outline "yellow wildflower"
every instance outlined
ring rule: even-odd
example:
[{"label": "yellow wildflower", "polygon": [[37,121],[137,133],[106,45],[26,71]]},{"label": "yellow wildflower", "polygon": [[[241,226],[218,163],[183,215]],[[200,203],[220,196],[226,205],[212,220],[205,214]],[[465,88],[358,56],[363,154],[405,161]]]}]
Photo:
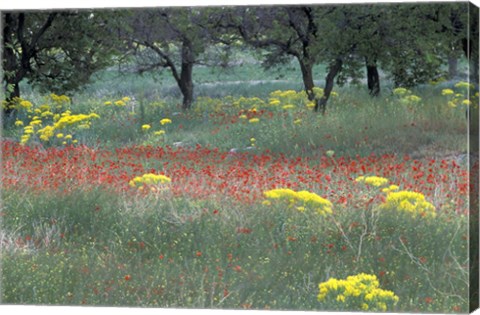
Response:
[{"label": "yellow wildflower", "polygon": [[455,102],[451,101],[449,101],[448,104],[448,106],[453,108],[457,107],[457,104]]},{"label": "yellow wildflower", "polygon": [[393,90],[393,94],[396,95],[404,95],[410,92],[405,88],[403,88],[399,87],[401,88],[396,88]]},{"label": "yellow wildflower", "polygon": [[292,104],[289,104],[285,105],[281,108],[286,110],[290,109],[294,109],[295,107],[296,106]]},{"label": "yellow wildflower", "polygon": [[325,199],[314,193],[305,190],[297,192],[287,188],[277,188],[279,189],[274,189],[264,192],[264,196],[269,199],[279,199],[289,201],[290,206],[297,205],[296,209],[303,212],[308,208],[315,209],[319,214],[324,215],[328,213],[332,213],[332,206],[331,202]]},{"label": "yellow wildflower", "polygon": [[[331,278],[327,281],[319,284],[319,293],[317,297],[318,301],[326,301],[324,300],[334,301],[342,303],[348,303],[349,306],[360,310],[387,311],[387,304],[392,305],[396,304],[399,300],[398,296],[395,295],[394,292],[379,288],[379,282],[375,275],[371,275],[362,273],[354,276],[349,276],[345,279],[339,279]],[[343,308],[341,304],[338,307]]]},{"label": "yellow wildflower", "polygon": [[455,92],[451,89],[443,89],[441,93],[441,94],[445,96],[446,95],[453,95],[454,93]]},{"label": "yellow wildflower", "polygon": [[146,130],[145,131],[150,129],[151,127],[151,125],[147,124],[145,124],[141,126],[142,130]]},{"label": "yellow wildflower", "polygon": [[158,175],[150,173],[140,176],[133,178],[135,179],[130,180],[129,184],[131,187],[135,187],[141,185],[143,186],[144,184],[149,185],[162,184],[171,182],[170,178],[164,175]]},{"label": "yellow wildflower", "polygon": [[22,135],[21,138],[20,144],[24,145],[25,144],[29,141],[30,137],[30,135],[28,134],[24,135]]},{"label": "yellow wildflower", "polygon": [[249,123],[258,123],[259,122],[259,118],[251,118],[250,120],[249,118]]},{"label": "yellow wildflower", "polygon": [[44,111],[46,112],[41,113],[41,117],[53,116],[53,113],[49,111]]},{"label": "yellow wildflower", "polygon": [[38,134],[40,134],[39,138],[44,141],[49,141],[52,136],[53,138],[54,132],[54,127],[52,126],[47,126],[43,128],[39,130],[38,129]]},{"label": "yellow wildflower", "polygon": [[281,103],[281,101],[279,99],[275,98],[271,98],[269,102],[269,105],[274,106],[280,105]]},{"label": "yellow wildflower", "polygon": [[422,217],[436,217],[436,211],[435,206],[425,200],[425,196],[421,193],[409,191],[400,191],[398,192],[390,192],[387,196],[384,204],[381,205],[380,209],[389,210],[393,210],[409,214],[413,217],[421,216]]},{"label": "yellow wildflower", "polygon": [[15,122],[15,126],[23,126],[24,125],[23,121],[19,120],[16,120]]},{"label": "yellow wildflower", "polygon": [[163,125],[172,123],[172,120],[168,118],[164,118],[160,120],[160,124]]},{"label": "yellow wildflower", "polygon": [[474,85],[468,82],[462,81],[461,81],[457,83],[456,82],[455,87],[459,88],[463,88],[468,89],[468,88],[473,89],[474,87]]},{"label": "yellow wildflower", "polygon": [[42,124],[42,120],[36,119],[34,121],[33,119],[30,123],[31,126],[40,125]]},{"label": "yellow wildflower", "polygon": [[26,100],[23,100],[19,102],[19,105],[25,109],[30,109],[33,105],[32,103]]},{"label": "yellow wildflower", "polygon": [[362,182],[368,185],[379,187],[388,184],[389,180],[385,178],[381,177],[374,176],[370,176],[364,177],[366,176],[361,176],[356,179],[357,182]]},{"label": "yellow wildflower", "polygon": [[24,133],[27,134],[32,134],[34,132],[33,127],[34,126],[28,126],[24,127]]},{"label": "yellow wildflower", "polygon": [[391,185],[387,188],[383,188],[382,191],[382,192],[387,193],[398,190],[399,188],[399,186],[395,185]]},{"label": "yellow wildflower", "polygon": [[51,111],[49,110],[51,109],[50,106],[48,104],[44,104],[40,106],[39,105],[39,110],[43,112]]},{"label": "yellow wildflower", "polygon": [[415,95],[410,95],[406,97],[407,100],[413,103],[419,103],[421,100],[421,98]]}]

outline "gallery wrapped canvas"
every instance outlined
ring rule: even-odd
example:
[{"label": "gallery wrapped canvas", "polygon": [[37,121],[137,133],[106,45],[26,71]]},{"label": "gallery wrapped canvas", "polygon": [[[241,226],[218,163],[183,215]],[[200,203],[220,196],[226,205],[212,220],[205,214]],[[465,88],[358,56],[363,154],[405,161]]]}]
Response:
[{"label": "gallery wrapped canvas", "polygon": [[450,2],[266,4],[1,10],[2,95],[0,245],[0,302],[5,305],[46,305],[198,310],[433,313],[469,313],[478,308],[479,80],[479,7],[465,1]]}]

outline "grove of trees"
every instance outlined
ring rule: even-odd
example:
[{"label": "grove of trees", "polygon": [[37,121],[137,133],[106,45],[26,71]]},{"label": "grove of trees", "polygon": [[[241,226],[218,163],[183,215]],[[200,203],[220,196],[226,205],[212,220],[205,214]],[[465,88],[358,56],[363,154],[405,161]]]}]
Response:
[{"label": "grove of trees", "polygon": [[[117,64],[127,64],[140,73],[168,71],[175,80],[183,97],[182,106],[184,110],[190,109],[194,101],[194,84],[192,75],[194,68],[204,57],[207,47],[216,46],[228,49],[231,45],[241,43],[245,49],[262,52],[262,65],[267,68],[294,60],[298,63],[304,87],[309,99],[315,102],[315,110],[324,113],[333,85],[351,79],[365,78],[369,92],[373,97],[381,94],[379,69],[388,76],[396,87],[410,87],[443,77],[455,76],[458,58],[465,57],[471,64],[472,80],[478,81],[478,8],[466,2],[446,3],[327,5],[293,6],[258,6],[167,8],[67,11],[2,11],[3,82],[7,103],[21,95],[20,82],[26,80],[42,91],[68,93],[83,87],[95,72]],[[315,80],[319,79],[313,68],[320,64],[326,65],[324,92],[322,96],[315,95]]]}]

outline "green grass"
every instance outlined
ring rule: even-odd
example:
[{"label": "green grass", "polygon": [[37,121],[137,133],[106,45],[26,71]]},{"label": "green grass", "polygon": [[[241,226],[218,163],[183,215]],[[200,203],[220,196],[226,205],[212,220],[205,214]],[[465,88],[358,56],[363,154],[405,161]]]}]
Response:
[{"label": "green grass", "polygon": [[[447,216],[440,216],[419,226],[419,222],[408,217],[400,218],[393,213],[380,215],[370,208],[366,212],[347,209],[339,211],[333,216],[321,217],[315,214],[302,214],[280,205],[275,207],[257,206],[247,209],[235,203],[220,204],[186,198],[148,199],[119,198],[107,191],[77,191],[67,194],[50,193],[27,197],[14,191],[5,191],[5,205],[9,212],[3,223],[7,227],[20,227],[17,232],[30,240],[19,242],[13,239],[3,254],[3,301],[7,303],[115,305],[208,308],[236,308],[243,307],[283,309],[326,310],[335,306],[317,302],[318,284],[332,277],[341,278],[361,272],[376,274],[384,271],[380,287],[394,291],[402,298],[393,311],[410,311],[416,309],[426,311],[450,310],[453,304],[460,304],[457,295],[466,296],[466,286],[459,290],[468,277],[460,266],[467,251],[466,218],[455,218],[454,224]],[[437,301],[434,307],[422,302],[427,296]],[[419,261],[411,257],[428,257],[428,261]],[[352,222],[359,222],[359,227],[347,228]],[[436,277],[439,273],[451,275],[446,277]]]},{"label": "green grass", "polygon": [[[318,284],[333,277],[340,279],[358,273],[378,274],[381,288],[394,291],[401,299],[389,312],[466,312],[468,291],[468,217],[447,211],[448,200],[436,217],[426,220],[379,211],[380,199],[366,202],[375,196],[371,189],[355,190],[351,207],[336,205],[334,214],[323,217],[315,213],[299,212],[285,204],[265,205],[259,200],[247,206],[231,199],[228,195],[207,199],[161,193],[148,195],[104,188],[72,187],[68,186],[55,190],[39,192],[25,187],[6,187],[3,191],[2,236],[5,241],[2,251],[2,302],[16,304],[44,304],[142,306],[237,309],[242,308],[296,310],[351,310],[353,306],[317,301]],[[449,108],[439,86],[411,91],[423,99],[418,104],[406,103],[386,88],[378,99],[370,97],[365,89],[351,86],[335,89],[338,95],[330,100],[325,116],[312,112],[296,98],[294,110],[254,105],[259,100],[247,99],[240,108],[233,105],[242,96],[249,97],[258,96],[268,104],[271,90],[300,88],[297,77],[289,72],[257,72],[255,66],[247,65],[235,74],[215,72],[203,67],[197,70],[198,94],[220,99],[199,100],[190,112],[182,112],[178,107],[179,98],[166,77],[157,83],[148,77],[123,76],[115,79],[113,72],[103,73],[94,86],[74,96],[70,108],[73,114],[96,112],[101,119],[92,119],[90,129],[79,129],[75,124],[60,131],[92,149],[107,149],[111,152],[129,146],[190,147],[193,151],[198,145],[224,152],[248,152],[293,160],[308,157],[311,165],[317,165],[329,150],[337,157],[395,154],[400,161],[405,154],[426,162],[435,157],[458,156],[467,152],[465,107]],[[63,140],[55,137],[43,143],[34,135],[29,145],[61,149]],[[149,160],[141,161],[145,169],[161,171],[164,163],[184,163],[179,157],[173,161]],[[228,82],[247,79],[270,80],[282,75],[289,82],[266,82],[255,86]],[[13,126],[3,132],[3,136],[20,139],[24,128]],[[124,107],[105,106],[106,101],[115,101],[125,96],[134,98]],[[36,106],[52,101],[33,92],[27,96]],[[254,124],[239,116],[251,114],[260,119]],[[171,118],[172,124],[160,125],[162,118]],[[219,80],[224,81],[223,85],[202,85]],[[334,166],[328,166],[324,173],[333,175]],[[332,185],[325,194],[343,188]],[[32,119],[22,113],[25,126]],[[165,130],[165,135],[154,135],[159,129]],[[437,199],[446,200],[445,191]],[[52,122],[46,118],[42,127]],[[152,129],[141,129],[147,123]]]}]

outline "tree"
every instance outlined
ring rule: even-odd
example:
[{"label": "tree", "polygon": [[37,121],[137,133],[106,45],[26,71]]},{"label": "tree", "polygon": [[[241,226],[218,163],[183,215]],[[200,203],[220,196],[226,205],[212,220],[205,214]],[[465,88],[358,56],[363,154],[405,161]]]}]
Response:
[{"label": "tree", "polygon": [[[8,103],[16,97],[20,97],[20,82],[26,79],[33,85],[44,91],[63,93],[76,90],[89,81],[91,74],[107,66],[113,62],[112,57],[115,51],[109,26],[109,16],[107,12],[73,11],[31,12],[6,12],[2,14],[3,22],[3,58],[4,82],[7,92],[6,99]],[[12,113],[7,108],[7,114]]]},{"label": "tree", "polygon": [[131,54],[135,56],[139,72],[154,71],[165,68],[169,69],[183,96],[182,109],[187,110],[192,106],[194,87],[192,75],[194,65],[198,63],[200,56],[211,43],[209,26],[211,9],[207,8],[193,8],[153,8],[131,11],[128,26],[122,29],[122,38],[127,41]]},{"label": "tree", "polygon": [[318,100],[315,95],[314,90],[313,66],[318,63],[318,55],[314,51],[319,29],[316,22],[315,13],[311,7],[303,6],[286,6],[284,7],[239,7],[232,9],[229,21],[225,26],[231,29],[236,29],[243,40],[248,44],[256,48],[264,49],[268,52],[264,61],[264,64],[267,68],[275,64],[285,62],[289,59],[285,56],[293,57],[298,61],[300,68],[305,91],[310,101],[316,101],[315,111],[319,109]]},{"label": "tree", "polygon": [[[380,88],[375,54],[367,47],[376,47],[374,43],[368,44],[374,35],[381,32],[375,31],[368,32],[366,28],[375,25],[374,21],[366,21],[372,14],[368,8],[363,10],[358,6],[338,6],[299,6],[277,7],[251,7],[237,8],[233,10],[230,27],[236,27],[243,40],[254,47],[265,49],[269,52],[264,63],[268,66],[286,61],[286,56],[294,57],[299,63],[305,90],[310,101],[315,101],[315,111],[321,111],[323,115],[336,79],[343,79],[338,75],[343,71],[347,74],[358,73],[358,55],[363,54],[369,75],[369,86],[373,95],[377,95]],[[313,66],[320,63],[327,63],[324,91],[322,97],[317,97],[314,93]],[[375,18],[379,18],[377,12]]]},{"label": "tree", "polygon": [[463,46],[468,39],[468,3],[432,3],[430,4],[408,4],[396,5],[387,18],[391,20],[391,31],[392,37],[384,42],[388,57],[382,60],[383,67],[391,74],[395,85],[410,87],[449,75],[441,68],[445,65],[450,66],[448,71],[450,78],[456,74],[456,61],[464,50],[466,57],[468,54]]}]

